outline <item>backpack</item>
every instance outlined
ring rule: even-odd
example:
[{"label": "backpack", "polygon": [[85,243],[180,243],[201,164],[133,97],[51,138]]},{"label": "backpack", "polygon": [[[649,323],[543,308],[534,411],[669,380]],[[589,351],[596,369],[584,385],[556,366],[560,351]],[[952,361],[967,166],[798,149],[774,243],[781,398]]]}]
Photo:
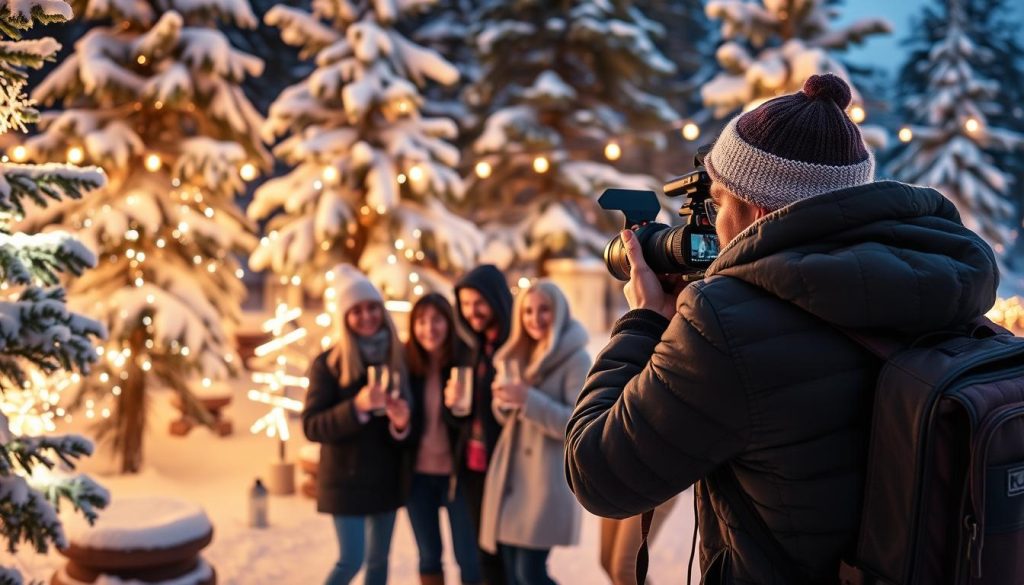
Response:
[{"label": "backpack", "polygon": [[860,529],[854,557],[840,567],[841,585],[964,585],[1019,584],[1024,582],[1024,340],[982,318],[963,331],[930,335],[909,346],[845,332],[885,361],[876,386]]},{"label": "backpack", "polygon": [[[840,565],[840,585],[1016,585],[1024,583],[1024,340],[982,318],[961,331],[929,334],[910,345],[845,329],[841,330],[884,361],[876,384],[860,526],[855,553]],[[728,463],[705,478],[708,488],[724,499],[790,585],[810,583],[772,534],[735,481]],[[646,529],[637,569],[638,583],[643,583],[647,568]]]}]

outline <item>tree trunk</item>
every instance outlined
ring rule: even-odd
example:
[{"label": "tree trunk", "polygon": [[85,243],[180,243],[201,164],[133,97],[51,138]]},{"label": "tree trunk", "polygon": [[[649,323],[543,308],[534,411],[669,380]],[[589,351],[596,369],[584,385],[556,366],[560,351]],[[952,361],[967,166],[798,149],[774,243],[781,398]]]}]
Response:
[{"label": "tree trunk", "polygon": [[116,403],[116,429],[115,444],[119,446],[122,473],[137,473],[141,468],[143,453],[143,439],[146,423],[147,406],[146,383],[146,374],[137,363],[137,357],[147,354],[144,342],[144,333],[142,329],[137,329],[129,336],[129,345],[131,356],[126,363],[125,370],[128,375],[121,385],[122,391]]}]

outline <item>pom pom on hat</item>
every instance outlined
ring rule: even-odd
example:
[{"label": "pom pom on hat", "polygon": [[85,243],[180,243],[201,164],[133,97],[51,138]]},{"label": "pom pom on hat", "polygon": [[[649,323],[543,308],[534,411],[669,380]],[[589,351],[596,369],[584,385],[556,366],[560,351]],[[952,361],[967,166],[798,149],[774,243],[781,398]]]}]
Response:
[{"label": "pom pom on hat", "polygon": [[839,108],[844,110],[850,104],[852,97],[852,93],[850,87],[839,77],[833,74],[826,74],[822,75],[812,75],[806,81],[803,87],[802,92],[809,98],[819,100],[825,99],[830,100],[836,104]]}]

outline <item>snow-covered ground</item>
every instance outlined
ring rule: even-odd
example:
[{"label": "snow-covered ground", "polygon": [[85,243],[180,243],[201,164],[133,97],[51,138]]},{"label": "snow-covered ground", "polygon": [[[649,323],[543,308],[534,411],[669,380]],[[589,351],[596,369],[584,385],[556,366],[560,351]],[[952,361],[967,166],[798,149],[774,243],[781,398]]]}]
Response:
[{"label": "snow-covered ground", "polygon": [[[336,542],[329,516],[316,514],[314,501],[300,495],[270,498],[270,529],[250,529],[247,525],[248,491],[256,477],[266,476],[269,463],[276,457],[276,443],[266,437],[250,435],[248,425],[267,411],[263,406],[246,400],[244,384],[238,386],[233,404],[225,412],[235,423],[235,435],[220,439],[204,429],[195,429],[187,438],[171,437],[166,430],[174,414],[167,395],[158,395],[153,403],[151,424],[147,435],[145,471],[135,476],[105,475],[109,460],[101,451],[81,467],[111,491],[113,497],[148,495],[167,496],[189,499],[203,505],[214,526],[214,541],[202,554],[217,571],[218,583],[230,585],[314,585],[322,583],[337,555]],[[689,491],[682,495],[652,550],[650,581],[659,584],[684,583],[692,530],[692,502]],[[599,520],[585,513],[581,542],[577,547],[555,548],[550,561],[552,575],[561,585],[598,585],[607,583],[598,562]],[[399,513],[390,556],[391,584],[417,584],[417,553],[409,522],[403,511]],[[0,553],[0,565],[15,565],[32,579],[48,581],[52,573],[65,562],[57,552],[39,556],[23,546],[12,562],[10,554]],[[293,440],[288,446],[289,459],[296,457],[303,440],[296,419],[291,421]],[[448,550],[445,563],[450,583],[456,583],[457,569]]]}]

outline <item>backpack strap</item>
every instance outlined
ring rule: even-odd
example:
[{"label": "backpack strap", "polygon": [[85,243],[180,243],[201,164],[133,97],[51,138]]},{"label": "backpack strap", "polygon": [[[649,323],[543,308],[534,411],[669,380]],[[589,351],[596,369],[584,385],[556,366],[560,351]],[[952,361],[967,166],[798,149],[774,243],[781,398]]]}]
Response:
[{"label": "backpack strap", "polygon": [[810,580],[801,571],[796,563],[773,536],[762,518],[753,507],[749,499],[740,487],[731,465],[726,463],[704,478],[710,491],[719,495],[736,515],[740,523],[749,533],[767,557],[772,565],[784,578],[787,585],[810,585]]},{"label": "backpack strap", "polygon": [[654,509],[643,513],[641,519],[641,531],[642,539],[640,547],[637,554],[635,569],[636,585],[644,585],[649,567],[648,537],[653,520]]}]

